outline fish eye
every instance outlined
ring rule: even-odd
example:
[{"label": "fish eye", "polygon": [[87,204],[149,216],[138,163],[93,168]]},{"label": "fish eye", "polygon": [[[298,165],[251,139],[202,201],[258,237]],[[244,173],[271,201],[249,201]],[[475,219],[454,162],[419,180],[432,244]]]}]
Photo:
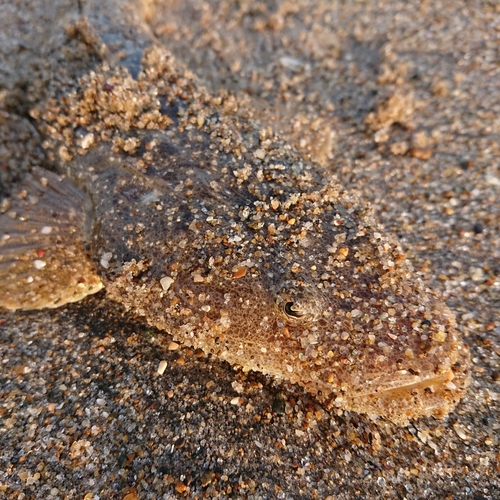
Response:
[{"label": "fish eye", "polygon": [[282,317],[290,323],[295,324],[299,323],[302,325],[317,321],[322,316],[323,308],[323,303],[320,296],[313,292],[300,290],[298,291],[289,291],[283,290],[276,298],[276,305]]},{"label": "fish eye", "polygon": [[284,310],[287,315],[294,318],[298,319],[302,318],[305,314],[305,311],[303,310],[297,305],[293,302],[289,301],[284,304]]}]

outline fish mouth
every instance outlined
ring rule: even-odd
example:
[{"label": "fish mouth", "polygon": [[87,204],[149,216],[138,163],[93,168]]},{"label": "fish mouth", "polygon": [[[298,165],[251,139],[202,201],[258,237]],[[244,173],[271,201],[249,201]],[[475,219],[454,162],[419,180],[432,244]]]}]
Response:
[{"label": "fish mouth", "polygon": [[407,384],[394,386],[384,390],[367,393],[364,394],[365,397],[375,396],[394,397],[398,397],[399,394],[416,394],[422,391],[429,393],[434,393],[437,389],[446,386],[450,391],[456,388],[452,381],[456,377],[451,369],[449,369],[439,375],[431,376],[425,378],[417,377],[419,380],[411,382]]},{"label": "fish mouth", "polygon": [[437,375],[428,377],[423,379],[377,391],[366,392],[347,398],[346,405],[348,409],[357,412],[388,419],[399,425],[408,425],[410,419],[431,416],[442,418],[453,410],[465,393],[469,380],[468,366],[451,368]]}]

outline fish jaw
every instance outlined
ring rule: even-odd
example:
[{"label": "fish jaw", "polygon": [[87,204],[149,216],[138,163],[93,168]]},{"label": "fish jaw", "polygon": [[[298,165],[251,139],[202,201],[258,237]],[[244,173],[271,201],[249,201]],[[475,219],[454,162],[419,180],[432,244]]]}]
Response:
[{"label": "fish jaw", "polygon": [[443,418],[451,412],[465,395],[470,382],[470,361],[467,347],[459,344],[458,359],[453,366],[436,375],[418,379],[412,383],[398,385],[397,380],[393,382],[391,387],[378,391],[369,391],[352,396],[347,394],[343,397],[337,397],[330,401],[329,407],[342,407],[351,411],[366,414],[373,418],[380,417],[387,419],[399,425],[407,425],[411,419],[431,416],[439,419]]},{"label": "fish jaw", "polygon": [[[468,347],[455,332],[455,324],[452,313],[445,307],[441,305],[442,322],[449,321],[449,327],[446,340],[435,344],[431,350],[419,350],[416,342],[410,338],[408,344],[413,350],[415,357],[410,360],[397,359],[396,352],[389,356],[387,362],[377,366],[376,357],[367,357],[361,354],[358,363],[354,362],[348,370],[339,369],[338,357],[333,356],[332,363],[321,368],[307,382],[304,378],[298,383],[313,393],[331,409],[347,410],[366,415],[373,419],[382,418],[400,425],[408,425],[410,420],[425,417],[443,418],[451,412],[465,395],[470,382],[470,371],[471,361]],[[324,382],[329,372],[329,383]],[[432,337],[435,332],[431,331],[428,335]]]}]

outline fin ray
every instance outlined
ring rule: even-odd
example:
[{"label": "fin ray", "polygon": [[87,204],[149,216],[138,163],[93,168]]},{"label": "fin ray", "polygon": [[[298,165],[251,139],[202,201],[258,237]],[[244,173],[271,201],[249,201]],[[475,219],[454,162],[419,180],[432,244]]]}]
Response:
[{"label": "fin ray", "polygon": [[87,295],[99,291],[102,287],[102,283],[94,268],[93,263],[85,252],[85,230],[90,207],[88,197],[68,180],[51,172],[38,168],[33,173],[23,184],[17,195],[12,197],[8,206],[0,216],[0,306],[10,309],[37,309],[45,307],[55,307],[81,299]]}]

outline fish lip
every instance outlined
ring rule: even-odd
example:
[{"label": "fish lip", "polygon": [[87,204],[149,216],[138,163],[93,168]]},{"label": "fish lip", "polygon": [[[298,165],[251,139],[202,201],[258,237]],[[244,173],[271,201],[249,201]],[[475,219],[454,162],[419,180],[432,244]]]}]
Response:
[{"label": "fish lip", "polygon": [[[433,393],[439,390],[454,390],[455,387],[452,381],[455,377],[454,371],[450,368],[442,372],[442,373],[430,375],[424,378],[421,376],[413,376],[414,380],[408,380],[408,383],[400,384],[387,384],[386,388],[375,390],[368,390],[357,393],[352,399],[355,400],[362,398],[386,398],[389,396],[401,396],[405,394],[410,395],[416,390],[423,390],[430,388]],[[446,384],[452,384],[448,386],[448,388]]]},{"label": "fish lip", "polygon": [[387,398],[387,396],[402,396],[407,393],[407,397],[412,395],[412,391],[416,390],[423,391],[429,387],[431,390],[431,394],[448,392],[448,393],[464,391],[468,387],[470,380],[470,358],[468,349],[461,346],[458,350],[457,357],[451,365],[443,369],[437,373],[430,373],[426,376],[419,375],[415,375],[414,379],[402,384],[390,383],[382,383],[380,381],[373,381],[373,386],[377,386],[386,385],[386,387],[378,390],[369,390],[357,393],[352,399],[371,397],[376,398]]},{"label": "fish lip", "polygon": [[[376,393],[376,395],[385,395],[396,394],[400,392],[411,393],[416,390],[431,388],[432,392],[436,392],[440,388],[452,390],[455,388],[452,381],[454,378],[453,370],[449,369],[441,374],[427,377],[419,380],[403,385],[395,386]],[[450,387],[445,387],[450,383]]]},{"label": "fish lip", "polygon": [[451,368],[441,373],[423,378],[417,376],[418,380],[411,381],[402,385],[394,385],[383,389],[367,391],[353,395],[344,394],[342,407],[355,412],[368,415],[372,418],[381,418],[389,420],[398,425],[408,425],[410,419],[433,415],[438,418],[442,418],[454,408],[458,401],[456,396],[463,393],[463,388],[452,383],[454,375]]}]

